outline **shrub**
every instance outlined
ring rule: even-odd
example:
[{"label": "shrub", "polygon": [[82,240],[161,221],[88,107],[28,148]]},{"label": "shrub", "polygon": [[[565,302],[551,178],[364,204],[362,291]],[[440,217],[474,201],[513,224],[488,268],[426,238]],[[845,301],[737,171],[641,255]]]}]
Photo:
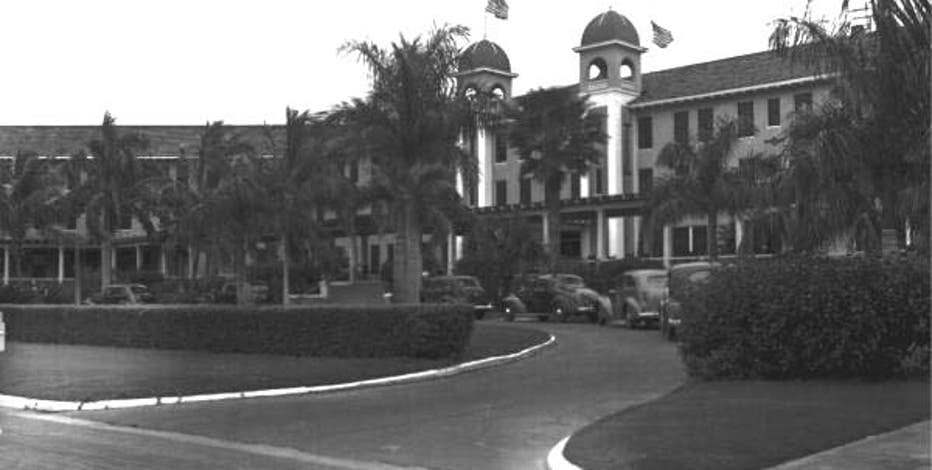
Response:
[{"label": "shrub", "polygon": [[798,257],[767,260],[745,260],[717,272],[702,289],[694,289],[684,303],[683,323],[680,328],[681,352],[690,375],[707,378],[726,377],[747,377],[776,379],[853,377],[877,379],[901,375],[928,375],[928,357],[917,361],[916,356],[929,350],[930,279],[928,261],[924,259],[883,260],[858,258],[836,259]]},{"label": "shrub", "polygon": [[442,358],[460,355],[467,346],[472,329],[473,311],[468,305],[425,305],[345,306],[322,305],[287,308],[275,307],[239,307],[206,305],[158,307],[68,306],[2,306],[9,340],[15,341],[145,348],[199,350],[217,352],[261,353],[306,356],[371,357],[404,356],[422,358]]}]

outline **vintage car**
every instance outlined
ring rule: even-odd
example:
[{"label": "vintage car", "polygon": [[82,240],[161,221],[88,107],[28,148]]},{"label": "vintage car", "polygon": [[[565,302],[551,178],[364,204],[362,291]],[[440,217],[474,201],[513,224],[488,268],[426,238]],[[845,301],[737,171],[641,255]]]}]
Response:
[{"label": "vintage car", "polygon": [[668,274],[665,269],[641,269],[626,272],[617,278],[615,285],[609,292],[613,307],[612,315],[600,317],[600,324],[612,323],[623,321],[626,326],[632,329],[642,326],[655,326],[659,324],[661,302],[667,296]]},{"label": "vintage car", "polygon": [[665,300],[660,305],[660,332],[666,338],[671,340],[675,339],[683,317],[683,301],[690,291],[708,280],[715,269],[719,267],[719,264],[704,261],[675,265],[669,270],[668,281],[668,294]]},{"label": "vintage car", "polygon": [[565,322],[572,316],[584,315],[593,323],[599,320],[600,312],[611,311],[611,304],[608,298],[585,286],[583,279],[579,276],[572,274],[547,274],[543,275],[527,275],[519,279],[512,293],[502,300],[506,321],[513,321],[517,315],[532,315],[543,321],[551,320]]},{"label": "vintage car", "polygon": [[[268,302],[270,297],[269,287],[265,284],[259,283],[252,284],[246,283],[246,303],[261,303]],[[225,303],[232,304],[237,302],[237,286],[235,282],[225,282],[212,296],[212,301],[216,303]]]},{"label": "vintage car", "polygon": [[477,319],[481,319],[493,308],[489,296],[481,285],[476,277],[470,276],[434,276],[423,279],[421,294],[421,301],[428,303],[463,303],[472,305]]},{"label": "vintage car", "polygon": [[91,297],[86,301],[91,304],[137,304],[152,303],[156,300],[154,296],[145,285],[139,284],[112,284],[104,288],[102,292]]}]

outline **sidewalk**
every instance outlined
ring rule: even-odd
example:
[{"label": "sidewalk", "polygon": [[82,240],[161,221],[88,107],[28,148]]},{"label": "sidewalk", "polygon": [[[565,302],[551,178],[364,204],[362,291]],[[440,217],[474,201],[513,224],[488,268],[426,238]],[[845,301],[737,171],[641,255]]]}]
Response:
[{"label": "sidewalk", "polygon": [[867,438],[774,467],[770,470],[784,470],[807,469],[821,470],[840,469],[850,470],[871,469],[927,469],[932,468],[930,457],[930,421],[924,421],[887,433]]}]

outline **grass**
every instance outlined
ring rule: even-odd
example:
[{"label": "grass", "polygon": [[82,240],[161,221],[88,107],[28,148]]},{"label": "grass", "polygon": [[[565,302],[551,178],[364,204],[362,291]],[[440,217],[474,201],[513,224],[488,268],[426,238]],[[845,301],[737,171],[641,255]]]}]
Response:
[{"label": "grass", "polygon": [[929,382],[919,380],[884,382],[835,381],[769,382],[763,381],[693,383],[657,400],[602,419],[582,429],[570,439],[563,453],[570,461],[588,470],[629,468],[634,469],[736,469],[765,468],[869,436],[892,430],[930,418]]},{"label": "grass", "polygon": [[[284,356],[252,354],[223,354],[204,352],[25,343],[7,343],[7,351],[0,353],[0,393],[44,399],[89,401],[107,399],[198,394],[340,383],[387,376],[447,366],[460,361],[452,359],[438,360],[399,358],[358,359]],[[550,335],[531,329],[477,322],[463,361],[516,352],[546,340]]]}]

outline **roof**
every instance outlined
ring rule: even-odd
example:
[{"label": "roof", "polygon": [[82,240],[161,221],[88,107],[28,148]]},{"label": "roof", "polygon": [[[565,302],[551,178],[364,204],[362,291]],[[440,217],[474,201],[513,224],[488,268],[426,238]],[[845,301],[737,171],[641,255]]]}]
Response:
[{"label": "roof", "polygon": [[647,73],[642,76],[642,95],[630,104],[641,105],[659,101],[705,94],[819,76],[818,71],[813,67],[784,58],[771,51],[750,54]]},{"label": "roof", "polygon": [[511,73],[510,61],[504,50],[497,44],[486,39],[483,39],[466,47],[462,52],[459,59],[459,71],[463,72],[476,69],[487,68]]},{"label": "roof", "polygon": [[608,10],[592,19],[586,27],[583,33],[580,46],[586,46],[606,42],[619,40],[636,46],[640,45],[637,31],[631,22],[624,16],[612,10]]},{"label": "roof", "polygon": [[[86,149],[89,141],[100,138],[100,126],[41,126],[36,126],[0,126],[0,156],[14,155],[20,151],[33,151],[41,155],[59,156],[72,154]],[[129,133],[140,133],[148,139],[149,144],[144,154],[174,156],[183,154],[194,155],[199,148],[201,135],[206,127],[201,125],[179,126],[153,126],[115,126],[121,135]],[[253,144],[261,152],[269,152],[272,148],[269,138],[270,132],[277,148],[283,140],[283,126],[242,125],[225,126],[230,134],[239,134],[241,139]]]}]

